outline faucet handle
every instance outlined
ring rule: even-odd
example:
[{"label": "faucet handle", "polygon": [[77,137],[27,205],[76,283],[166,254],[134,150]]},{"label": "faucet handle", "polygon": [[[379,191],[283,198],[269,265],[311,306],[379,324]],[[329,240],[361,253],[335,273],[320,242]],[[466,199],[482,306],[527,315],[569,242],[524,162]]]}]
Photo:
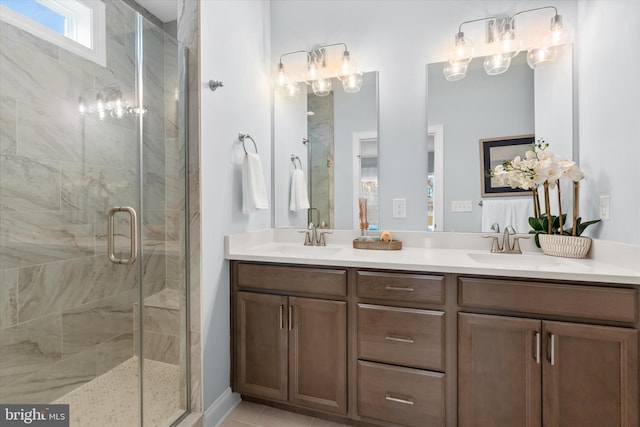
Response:
[{"label": "faucet handle", "polygon": [[321,246],[326,246],[326,240],[325,235],[328,234],[333,234],[333,232],[320,232],[320,234],[318,240],[318,245]]},{"label": "faucet handle", "polygon": [[503,250],[501,246],[497,235],[483,235],[480,237],[485,238],[490,238],[492,239],[490,252],[493,253],[502,252],[502,249]]},{"label": "faucet handle", "polygon": [[307,246],[312,246],[313,244],[311,236],[310,230],[298,230],[298,233],[305,233],[305,238],[304,245]]},{"label": "faucet handle", "polygon": [[521,250],[519,243],[519,240],[522,239],[529,239],[532,237],[528,236],[514,236],[513,251],[517,253],[522,253]]}]

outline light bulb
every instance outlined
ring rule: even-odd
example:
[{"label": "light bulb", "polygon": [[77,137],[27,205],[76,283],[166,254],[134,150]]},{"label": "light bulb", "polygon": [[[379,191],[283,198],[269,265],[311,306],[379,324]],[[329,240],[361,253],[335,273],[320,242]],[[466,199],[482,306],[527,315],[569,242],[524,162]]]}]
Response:
[{"label": "light bulb", "polygon": [[450,81],[454,81],[459,80],[465,77],[468,65],[468,62],[456,61],[452,63],[449,62],[445,63],[444,70],[443,70],[446,80]]},{"label": "light bulb", "polygon": [[533,69],[539,69],[543,68],[545,64],[552,61],[556,59],[557,52],[554,47],[545,46],[541,46],[543,47],[529,49],[527,53],[527,62],[529,66]]},{"label": "light bulb", "polygon": [[122,98],[121,99],[120,97],[116,99],[115,103],[114,114],[115,112],[115,117],[120,118],[122,118],[124,114],[124,105]]},{"label": "light bulb", "polygon": [[498,75],[503,73],[507,71],[511,63],[511,57],[508,56],[501,53],[498,53],[493,55],[485,57],[483,66],[485,70],[488,75]]},{"label": "light bulb", "polygon": [[512,58],[518,55],[522,48],[522,40],[518,38],[514,28],[512,24],[507,24],[499,39],[500,51],[502,55]]},{"label": "light bulb", "polygon": [[98,94],[96,98],[96,109],[100,120],[104,120],[105,116],[106,116],[105,111],[105,106],[102,95]]},{"label": "light bulb", "polygon": [[345,92],[350,93],[357,93],[361,88],[363,81],[363,73],[354,73],[356,74],[351,74],[342,79],[343,89],[344,87]]},{"label": "light bulb", "polygon": [[80,116],[84,116],[86,113],[86,106],[85,101],[83,97],[79,97],[79,103],[78,108]]},{"label": "light bulb", "polygon": [[331,92],[332,87],[332,83],[330,78],[320,78],[312,82],[312,87],[314,94],[321,97],[326,96]]},{"label": "light bulb", "polygon": [[319,78],[321,74],[321,66],[315,58],[309,58],[308,62],[303,75],[304,80],[311,85],[311,82]]},{"label": "light bulb", "polygon": [[563,29],[562,16],[560,15],[555,15],[551,20],[550,32],[543,41],[543,44],[547,46],[557,46],[568,43],[568,37],[567,32]]},{"label": "light bulb", "polygon": [[358,72],[356,63],[351,56],[349,51],[345,50],[343,53],[342,57],[338,64],[336,68],[336,74],[339,80],[347,79]]},{"label": "light bulb", "polygon": [[454,43],[449,49],[448,55],[448,59],[449,63],[453,64],[455,62],[470,62],[473,56],[474,46],[473,42],[469,39],[464,37],[464,33],[460,32],[456,34]]},{"label": "light bulb", "polygon": [[288,78],[286,74],[284,66],[282,62],[279,62],[277,66],[276,72],[274,75],[273,82],[275,86],[281,88],[286,86],[288,82]]},{"label": "light bulb", "polygon": [[282,93],[284,97],[289,98],[296,98],[300,92],[300,90],[299,86],[297,82],[291,82],[282,88]]}]

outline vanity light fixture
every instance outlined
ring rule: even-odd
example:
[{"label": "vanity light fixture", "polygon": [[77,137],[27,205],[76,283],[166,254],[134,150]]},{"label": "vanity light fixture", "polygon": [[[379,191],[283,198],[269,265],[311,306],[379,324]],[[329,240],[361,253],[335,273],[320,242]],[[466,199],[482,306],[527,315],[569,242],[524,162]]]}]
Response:
[{"label": "vanity light fixture", "polygon": [[108,116],[120,119],[126,116],[137,116],[145,114],[147,110],[146,106],[142,108],[136,106],[127,104],[120,89],[116,86],[107,86],[95,96],[95,104],[91,105],[87,104],[83,96],[78,97],[78,112],[81,117],[95,114],[101,122]]},{"label": "vanity light fixture", "polygon": [[462,26],[466,24],[481,21],[487,21],[487,43],[495,46],[495,51],[484,58],[484,69],[488,75],[498,75],[507,71],[511,63],[511,59],[519,54],[522,49],[523,42],[515,30],[515,23],[516,17],[523,14],[546,9],[554,9],[554,15],[551,20],[550,28],[537,44],[527,49],[527,62],[532,69],[541,68],[547,63],[554,60],[557,54],[555,47],[567,43],[567,35],[563,27],[562,18],[554,6],[545,6],[517,12],[511,17],[503,18],[489,17],[466,21],[460,24],[458,32],[455,37],[455,41],[448,51],[448,61],[445,65],[443,70],[445,77],[448,81],[459,80],[465,76],[467,67],[473,56],[473,42],[464,36]]},{"label": "vanity light fixture", "polygon": [[[356,63],[348,49],[346,43],[335,43],[320,46],[310,51],[298,50],[281,55],[273,79],[274,86],[286,97],[297,97],[300,91],[299,83],[303,81],[312,87],[314,94],[318,96],[327,96],[332,90],[332,77],[337,77],[342,83],[345,93],[356,93],[361,89],[363,79],[362,73],[358,71]],[[307,61],[301,78],[296,79],[287,74],[283,62],[283,57],[304,52]],[[335,70],[332,74],[328,68],[328,57],[326,49],[335,46],[345,46],[341,56],[335,65]]]}]

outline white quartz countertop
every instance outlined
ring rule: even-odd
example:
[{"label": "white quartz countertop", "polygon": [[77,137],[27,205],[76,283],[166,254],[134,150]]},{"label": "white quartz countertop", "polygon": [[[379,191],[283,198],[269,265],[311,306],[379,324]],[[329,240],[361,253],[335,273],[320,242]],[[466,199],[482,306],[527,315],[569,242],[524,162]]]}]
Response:
[{"label": "white quartz countertop", "polygon": [[225,254],[227,259],[292,264],[368,268],[416,271],[423,272],[468,274],[528,278],[635,284],[640,284],[640,246],[594,240],[588,259],[569,259],[544,255],[529,239],[522,242],[523,254],[490,254],[490,240],[482,238],[480,234],[462,233],[394,232],[394,239],[403,240],[403,248],[399,250],[365,250],[352,248],[352,240],[358,236],[357,231],[335,231],[327,237],[327,247],[303,246],[303,235],[292,229],[270,229],[227,236],[225,240]]}]

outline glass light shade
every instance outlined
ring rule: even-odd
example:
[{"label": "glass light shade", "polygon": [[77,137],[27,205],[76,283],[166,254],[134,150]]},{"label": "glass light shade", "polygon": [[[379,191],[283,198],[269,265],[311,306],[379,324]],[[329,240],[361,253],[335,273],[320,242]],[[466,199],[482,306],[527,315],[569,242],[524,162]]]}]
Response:
[{"label": "glass light shade", "polygon": [[563,28],[562,17],[561,15],[555,15],[551,20],[550,33],[545,36],[543,43],[546,46],[557,46],[562,45],[568,43],[568,36],[567,31]]},{"label": "glass light shade", "polygon": [[360,91],[363,81],[363,73],[356,73],[347,76],[341,80],[344,88],[345,92],[350,93],[356,93]]},{"label": "glass light shade", "polygon": [[488,75],[497,75],[501,74],[505,72],[509,69],[511,62],[511,57],[500,53],[499,53],[485,57],[483,66],[485,70]]},{"label": "glass light shade", "polygon": [[448,59],[449,63],[453,64],[457,62],[470,62],[473,56],[474,49],[474,45],[472,41],[468,38],[464,38],[464,33],[461,32],[456,34],[456,36],[454,44],[450,46],[448,53]]},{"label": "glass light shade", "polygon": [[469,62],[457,61],[453,63],[446,62],[443,70],[446,80],[450,81],[454,81],[459,80],[465,77],[468,65]]},{"label": "glass light shade", "polygon": [[285,71],[284,65],[280,62],[281,63],[278,63],[276,71],[273,78],[273,83],[277,88],[281,88],[286,87],[289,81],[288,77]]},{"label": "glass light shade", "polygon": [[335,73],[340,80],[346,79],[358,72],[357,65],[355,61],[351,56],[349,51],[345,50],[341,58],[336,67]]},{"label": "glass light shade", "polygon": [[556,49],[553,47],[544,46],[542,47],[529,49],[527,53],[527,62],[529,66],[533,69],[539,69],[543,68],[546,64],[555,60],[557,53]]},{"label": "glass light shade", "polygon": [[332,83],[330,78],[320,78],[312,82],[312,89],[315,95],[322,97],[328,95],[331,91],[332,87]]}]

